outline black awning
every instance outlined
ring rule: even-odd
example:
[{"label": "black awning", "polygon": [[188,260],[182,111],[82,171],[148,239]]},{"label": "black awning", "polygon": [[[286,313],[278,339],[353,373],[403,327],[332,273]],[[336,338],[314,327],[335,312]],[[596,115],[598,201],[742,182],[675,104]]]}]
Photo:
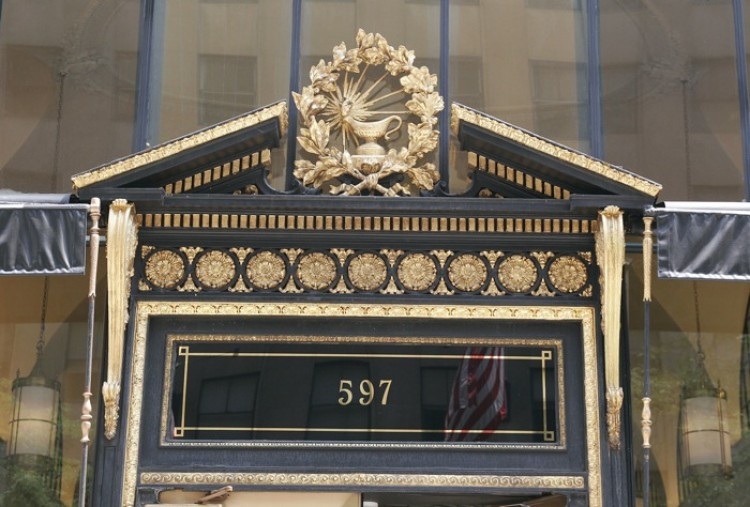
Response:
[{"label": "black awning", "polygon": [[656,231],[658,259],[657,263],[658,277],[665,278],[750,281],[750,203],[721,203],[685,202],[683,203],[666,203],[665,208],[649,208],[647,214],[656,217],[657,226]]},{"label": "black awning", "polygon": [[0,275],[45,274],[84,274],[88,204],[66,204],[50,203],[49,196],[40,196],[36,203],[32,196],[21,194],[0,197]]}]

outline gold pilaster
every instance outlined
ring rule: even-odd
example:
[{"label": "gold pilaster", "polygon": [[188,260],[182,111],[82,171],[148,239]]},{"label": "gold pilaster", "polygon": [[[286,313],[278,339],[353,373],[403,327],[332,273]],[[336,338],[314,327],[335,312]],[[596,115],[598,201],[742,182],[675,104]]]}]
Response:
[{"label": "gold pilaster", "polygon": [[105,438],[112,439],[116,435],[118,420],[125,332],[125,328],[129,318],[128,309],[131,279],[134,271],[134,261],[137,242],[137,229],[134,206],[121,198],[111,204],[108,218],[107,241],[108,324],[108,350],[107,377],[102,388],[102,394],[105,406]]},{"label": "gold pilaster", "polygon": [[609,442],[611,449],[619,449],[621,437],[621,411],[624,393],[619,381],[620,317],[622,281],[622,274],[625,252],[625,238],[622,212],[617,206],[609,206],[599,212],[599,231],[595,234],[597,259],[600,270],[601,300],[601,322],[604,339],[605,371],[607,410],[607,421]]}]

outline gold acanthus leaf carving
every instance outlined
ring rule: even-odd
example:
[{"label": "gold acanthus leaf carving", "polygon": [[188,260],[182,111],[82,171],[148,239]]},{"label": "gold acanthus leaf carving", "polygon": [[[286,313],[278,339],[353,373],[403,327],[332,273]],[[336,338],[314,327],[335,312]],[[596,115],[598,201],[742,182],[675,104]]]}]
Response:
[{"label": "gold acanthus leaf carving", "polygon": [[108,351],[106,380],[103,385],[103,396],[108,395],[110,400],[105,399],[105,420],[109,421],[105,430],[105,436],[112,440],[116,434],[119,414],[118,410],[123,357],[125,348],[125,332],[129,317],[128,309],[131,290],[131,280],[134,273],[134,264],[138,239],[138,227],[136,222],[134,205],[122,199],[115,199],[109,208],[107,239],[108,321]]},{"label": "gold acanthus leaf carving", "polygon": [[[310,69],[310,85],[292,95],[299,111],[302,125],[298,139],[300,146],[312,159],[301,158],[296,161],[294,174],[304,185],[319,189],[327,187],[329,193],[336,195],[368,194],[394,196],[411,194],[410,186],[419,190],[431,190],[440,177],[434,163],[418,164],[425,155],[435,150],[438,141],[437,116],[444,108],[443,98],[436,92],[437,78],[427,67],[414,67],[414,53],[402,46],[395,50],[380,34],[367,33],[360,29],[356,36],[357,48],[347,49],[344,43],[333,48],[333,60],[329,62],[322,60]],[[408,143],[404,148],[387,150],[378,144],[379,139],[386,140],[403,125],[402,115],[418,117],[419,123],[407,123]],[[375,106],[384,99],[411,94],[410,99],[403,104],[404,110],[381,111]],[[400,88],[380,96],[381,84],[389,75],[398,78]],[[383,65],[385,71],[371,84],[364,79],[369,69]],[[408,186],[397,183],[387,184],[385,178],[395,174],[402,174]],[[329,145],[335,133],[339,133],[343,147]],[[352,154],[348,149],[354,145],[356,149]]]},{"label": "gold acanthus leaf carving", "polygon": [[115,381],[116,382],[104,382],[102,389],[102,395],[105,407],[105,437],[112,440],[116,434],[119,413],[120,383]]}]

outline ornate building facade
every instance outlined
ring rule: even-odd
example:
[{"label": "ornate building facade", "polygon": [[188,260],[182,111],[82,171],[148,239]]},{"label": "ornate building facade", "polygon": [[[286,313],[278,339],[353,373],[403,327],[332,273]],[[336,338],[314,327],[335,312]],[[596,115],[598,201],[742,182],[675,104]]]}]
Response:
[{"label": "ornate building facade", "polygon": [[[750,14],[742,1],[444,0],[106,0],[70,3],[3,1],[0,5],[0,188],[9,208],[76,208],[78,224],[91,202],[101,201],[102,256],[96,276],[54,276],[65,269],[7,269],[0,281],[0,413],[13,414],[0,428],[5,458],[0,480],[0,506],[38,489],[40,466],[49,495],[70,506],[86,495],[91,505],[142,505],[178,503],[362,505],[643,505],[676,505],[742,504],[746,487],[749,371],[747,279],[715,268],[658,269],[675,281],[651,275],[642,241],[654,215],[660,263],[679,248],[692,253],[692,233],[725,227],[727,222],[693,222],[675,246],[661,232],[682,226],[660,211],[663,201],[712,201],[711,216],[741,216],[750,185],[750,116],[746,67]],[[56,392],[46,426],[27,431],[47,438],[42,460],[29,463],[21,426],[32,419],[19,393],[42,380]],[[18,238],[46,228],[31,220],[0,242],[6,253],[34,246]],[[744,251],[748,239],[741,225],[709,258]],[[693,426],[695,414],[716,411],[719,426]],[[467,409],[472,388],[486,397],[482,408]],[[88,464],[81,474],[82,414]]]}]

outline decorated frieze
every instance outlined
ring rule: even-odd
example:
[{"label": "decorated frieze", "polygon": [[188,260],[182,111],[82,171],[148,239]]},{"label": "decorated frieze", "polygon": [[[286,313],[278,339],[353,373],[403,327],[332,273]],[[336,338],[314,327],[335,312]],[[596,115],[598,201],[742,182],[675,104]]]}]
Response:
[{"label": "decorated frieze", "polygon": [[140,249],[139,276],[139,290],[143,292],[236,292],[325,293],[342,294],[363,293],[396,295],[400,294],[510,296],[521,295],[545,297],[573,296],[587,298],[593,295],[592,282],[594,278],[591,252],[559,253],[548,251],[505,252],[501,251],[453,251],[449,250],[409,251],[395,249],[361,250],[343,248],[321,249],[280,248],[276,249],[241,247],[227,249],[196,247],[162,248],[144,245]]}]

